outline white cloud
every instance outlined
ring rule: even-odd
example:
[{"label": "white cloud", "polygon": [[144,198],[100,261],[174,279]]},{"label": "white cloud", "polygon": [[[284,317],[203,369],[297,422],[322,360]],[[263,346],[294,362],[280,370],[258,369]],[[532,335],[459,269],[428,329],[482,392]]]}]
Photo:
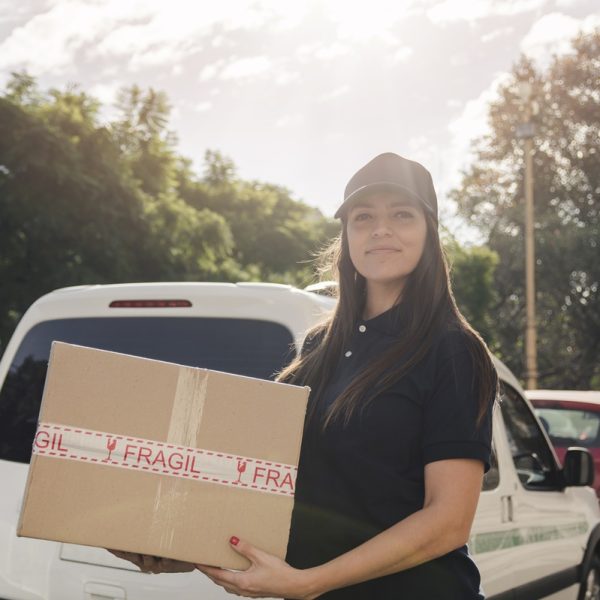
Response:
[{"label": "white cloud", "polygon": [[324,94],[320,97],[320,101],[325,102],[335,99],[348,93],[352,89],[347,83],[331,91]]},{"label": "white cloud", "polygon": [[463,106],[464,102],[460,100],[451,98],[446,101],[446,106],[450,108],[458,108]]},{"label": "white cloud", "polygon": [[338,57],[348,54],[350,51],[350,46],[336,42],[328,45],[321,45],[316,49],[314,53],[314,57],[320,60],[331,60]]},{"label": "white cloud", "polygon": [[295,82],[300,81],[301,77],[300,72],[285,71],[281,71],[275,76],[274,83],[277,85],[288,85]]},{"label": "white cloud", "polygon": [[248,57],[237,60],[230,63],[223,69],[219,75],[220,78],[226,80],[247,78],[259,76],[268,71],[273,67],[273,61],[266,56],[257,56],[253,57]]},{"label": "white cloud", "polygon": [[316,59],[324,61],[328,61],[345,55],[349,53],[351,49],[349,45],[340,43],[336,41],[330,44],[318,43],[310,43],[301,45],[296,51],[296,55],[301,61],[305,62],[308,60]]},{"label": "white cloud", "polygon": [[280,128],[289,128],[297,126],[304,122],[304,116],[300,114],[287,114],[280,118],[275,122],[275,127]]},{"label": "white cloud", "polygon": [[203,101],[198,103],[194,106],[194,110],[198,112],[205,112],[209,110],[213,107],[212,103],[208,101]]},{"label": "white cloud", "polygon": [[433,23],[444,24],[459,21],[475,22],[485,18],[497,16],[511,16],[535,10],[543,6],[549,0],[479,0],[475,1],[469,0],[443,0],[427,10],[427,15]]},{"label": "white cloud", "polygon": [[600,25],[600,15],[591,15],[583,19],[579,19],[557,12],[545,15],[535,22],[529,31],[522,40],[520,46],[521,50],[541,67],[545,67],[550,63],[553,54],[562,55],[571,52],[570,41],[580,32],[590,32]]},{"label": "white cloud", "polygon": [[432,174],[433,179],[436,183],[440,174],[436,172],[438,168],[439,158],[439,150],[429,137],[425,135],[419,135],[410,138],[408,141],[409,155],[411,159],[415,160],[423,164]]},{"label": "white cloud", "polygon": [[33,17],[22,26],[15,28],[0,46],[0,68],[27,68],[32,74],[37,75],[46,72],[61,72],[70,65],[75,55],[86,43],[90,43],[104,34],[108,33],[115,24],[115,18],[97,4],[78,2],[54,4],[49,10]]},{"label": "white cloud", "polygon": [[489,86],[476,97],[466,102],[461,102],[457,100],[448,100],[447,105],[454,107],[463,106],[463,110],[459,116],[450,122],[447,128],[450,135],[450,141],[443,153],[439,153],[437,157],[437,168],[440,176],[436,178],[433,171],[435,185],[440,203],[440,219],[463,244],[476,244],[485,243],[480,231],[467,223],[461,218],[457,216],[456,206],[447,199],[447,194],[459,185],[461,180],[461,171],[465,170],[473,159],[472,144],[473,140],[482,136],[489,132],[488,112],[490,103],[499,98],[499,88],[510,80],[511,74],[507,72],[500,72],[495,75]]},{"label": "white cloud", "polygon": [[393,58],[393,62],[403,62],[412,56],[414,52],[413,48],[405,46],[398,49],[394,54]]},{"label": "white cloud", "polygon": [[114,80],[109,83],[104,83],[100,82],[92,85],[88,90],[89,94],[97,98],[101,103],[99,115],[99,121],[105,124],[116,119],[118,115],[118,111],[115,104],[119,90],[123,84],[117,80]]},{"label": "white cloud", "polygon": [[268,24],[270,32],[294,26],[302,19],[306,9],[300,3],[282,2],[267,0],[251,3],[246,0],[222,0],[210,3],[185,0],[94,0],[54,0],[47,3],[43,10],[16,29],[0,44],[0,68],[26,67],[34,74],[65,71],[79,56],[125,57],[129,58],[129,66],[133,69],[176,62],[198,51],[204,38],[209,37],[217,24],[225,33],[236,30],[257,30]]},{"label": "white cloud", "polygon": [[483,90],[478,97],[465,102],[462,114],[448,124],[448,130],[451,135],[451,143],[444,156],[443,175],[440,182],[440,188],[447,191],[456,186],[460,180],[460,171],[468,165],[472,157],[471,141],[489,132],[488,113],[490,103],[498,98],[498,91],[500,86],[510,80],[512,74],[505,72],[501,72],[496,75],[487,89]]},{"label": "white cloud", "polygon": [[0,0],[0,26],[20,21],[28,15],[38,12],[42,7],[38,0],[35,2],[31,0],[26,3],[17,3],[13,0]]},{"label": "white cloud", "polygon": [[449,59],[449,64],[453,67],[463,67],[468,64],[469,64],[471,56],[466,52],[459,52],[451,55]]},{"label": "white cloud", "polygon": [[200,81],[206,81],[215,78],[221,67],[224,65],[225,61],[223,58],[213,63],[204,66],[201,71],[199,77]]},{"label": "white cloud", "polygon": [[129,66],[133,71],[146,67],[174,64],[192,54],[199,51],[201,47],[198,42],[197,23],[190,23],[183,20],[168,20],[155,17],[146,23],[128,24],[120,26],[108,34],[93,50],[92,54],[110,58],[121,57],[129,59]]},{"label": "white cloud", "polygon": [[110,83],[98,83],[94,84],[89,88],[88,93],[96,98],[104,104],[111,104],[115,102],[119,90],[122,84],[116,80]]},{"label": "white cloud", "polygon": [[496,29],[488,33],[481,36],[481,43],[487,43],[491,41],[500,37],[504,37],[513,33],[515,29],[513,26],[509,26],[497,29]]},{"label": "white cloud", "polygon": [[394,45],[399,43],[393,31],[398,22],[421,10],[419,0],[371,0],[367,2],[351,2],[347,0],[329,0],[321,5],[324,12],[331,22],[337,25],[337,33],[340,40],[359,42],[367,42],[375,39]]}]

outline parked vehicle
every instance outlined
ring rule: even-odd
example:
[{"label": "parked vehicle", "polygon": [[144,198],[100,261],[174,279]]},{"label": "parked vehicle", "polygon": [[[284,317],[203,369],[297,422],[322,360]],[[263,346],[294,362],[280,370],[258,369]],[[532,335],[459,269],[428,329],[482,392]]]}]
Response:
[{"label": "parked vehicle", "polygon": [[595,467],[595,476],[594,485],[597,494],[600,498],[600,391],[546,390],[527,390],[525,394],[532,404],[538,417],[546,429],[557,454],[559,461],[563,462],[568,448],[574,446],[586,448],[593,455]]},{"label": "parked vehicle", "polygon": [[[64,600],[126,598],[130,600],[151,600],[168,598],[218,600],[231,597],[199,573],[148,575],[102,549],[23,538],[15,536],[51,341],[56,340],[256,377],[271,378],[300,349],[306,329],[325,317],[335,304],[334,297],[283,285],[254,283],[163,283],[73,287],[55,291],[37,300],[22,318],[0,361],[0,537],[0,598],[7,600]],[[550,597],[556,600],[600,598],[600,509],[591,485],[591,458],[586,450],[568,450],[562,469],[545,433],[516,379],[502,363],[496,360],[502,387],[502,404],[495,410],[492,467],[486,474],[469,544],[482,574],[484,589],[489,600]]]}]

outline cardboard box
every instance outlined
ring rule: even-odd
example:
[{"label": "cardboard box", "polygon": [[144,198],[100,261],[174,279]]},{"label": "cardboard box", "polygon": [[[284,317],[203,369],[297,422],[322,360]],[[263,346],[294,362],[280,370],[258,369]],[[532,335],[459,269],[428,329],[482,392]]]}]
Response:
[{"label": "cardboard box", "polygon": [[309,388],[173,364],[79,346],[53,342],[30,468],[17,535],[123,550],[236,569],[246,569],[250,563],[229,547],[228,539],[234,534],[284,559],[286,553],[293,502],[294,487]]}]

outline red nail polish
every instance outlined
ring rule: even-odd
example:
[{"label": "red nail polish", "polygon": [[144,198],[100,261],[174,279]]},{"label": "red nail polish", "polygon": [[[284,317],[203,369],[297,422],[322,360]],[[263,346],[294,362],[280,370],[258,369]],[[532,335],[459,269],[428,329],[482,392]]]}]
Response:
[{"label": "red nail polish", "polygon": [[230,539],[230,543],[235,546],[239,543],[239,538],[235,537],[237,536],[232,536]]}]

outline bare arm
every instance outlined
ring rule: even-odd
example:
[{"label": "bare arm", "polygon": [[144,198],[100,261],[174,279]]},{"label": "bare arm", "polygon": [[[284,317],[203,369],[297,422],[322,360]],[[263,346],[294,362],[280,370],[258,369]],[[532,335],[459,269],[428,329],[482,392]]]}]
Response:
[{"label": "bare arm", "polygon": [[324,564],[309,570],[315,594],[319,595],[327,591],[405,570],[443,555],[465,544],[468,540],[482,484],[483,468],[481,461],[472,459],[453,459],[428,463],[425,468],[425,499],[423,508],[354,549]]},{"label": "bare arm", "polygon": [[204,565],[198,565],[199,569],[229,592],[249,597],[280,597],[312,600],[325,592],[408,569],[443,555],[465,544],[469,536],[481,488],[483,473],[483,462],[475,459],[449,459],[428,463],[425,468],[425,498],[423,508],[352,550],[320,566],[303,570],[293,568],[283,561],[243,541],[232,547],[251,561],[251,567],[246,571],[236,573]]}]

